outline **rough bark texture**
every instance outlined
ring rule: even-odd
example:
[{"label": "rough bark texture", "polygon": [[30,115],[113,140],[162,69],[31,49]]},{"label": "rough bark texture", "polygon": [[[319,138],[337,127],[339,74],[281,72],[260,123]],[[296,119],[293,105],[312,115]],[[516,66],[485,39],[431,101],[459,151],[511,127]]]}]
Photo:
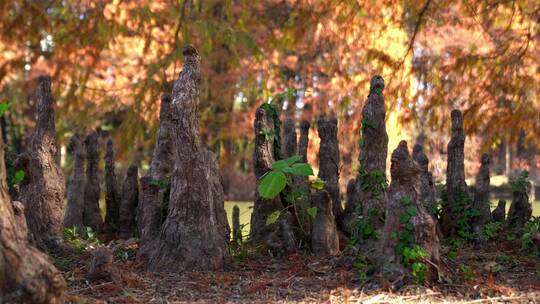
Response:
[{"label": "rough bark texture", "polygon": [[311,247],[314,254],[318,256],[324,256],[337,255],[339,252],[339,240],[335,218],[332,212],[333,207],[332,200],[329,194],[325,189],[314,193],[311,196],[312,205],[317,208],[317,214],[312,224],[311,237]]},{"label": "rough bark texture", "polygon": [[479,231],[486,224],[492,221],[489,198],[490,196],[490,160],[489,155],[483,154],[481,158],[481,164],[480,169],[476,177],[476,181],[474,189],[474,203],[473,207],[477,209],[481,214],[473,219],[473,231]]},{"label": "rough bark texture", "polygon": [[123,239],[127,239],[133,236],[136,230],[136,214],[138,203],[138,198],[139,192],[138,187],[138,166],[133,163],[128,169],[122,186],[121,197],[119,212],[119,237]]},{"label": "rough bark texture", "polygon": [[447,174],[446,178],[447,194],[447,200],[443,202],[442,219],[442,231],[445,236],[453,236],[456,232],[455,212],[459,199],[463,194],[468,195],[467,185],[465,180],[464,165],[464,149],[465,137],[463,129],[463,121],[461,112],[458,110],[453,110],[451,113],[451,130],[452,132],[450,141],[447,147]]},{"label": "rough bark texture", "polygon": [[113,143],[111,139],[109,139],[106,144],[105,161],[105,186],[106,190],[105,195],[106,210],[105,225],[105,230],[109,237],[118,231],[119,220],[120,192],[119,194],[118,182],[115,170],[115,164]]},{"label": "rough bark texture", "polygon": [[495,222],[503,222],[505,221],[506,209],[506,201],[504,200],[499,200],[497,207],[493,210],[492,215],[492,220]]},{"label": "rough bark texture", "polygon": [[421,170],[419,177],[419,201],[423,204],[425,208],[430,214],[434,214],[436,207],[436,192],[432,174],[429,170],[429,160],[423,150],[422,146],[416,143],[413,148],[413,152],[412,156],[414,161],[418,164]]},{"label": "rough bark texture", "polygon": [[232,219],[233,230],[233,234],[232,238],[234,243],[240,243],[242,240],[242,230],[240,224],[240,210],[239,208],[236,204],[233,208]]},{"label": "rough bark texture", "polygon": [[73,159],[72,173],[68,182],[67,193],[67,207],[64,218],[64,228],[70,228],[77,227],[81,231],[85,231],[84,221],[83,223],[84,203],[85,174],[84,170],[85,160],[85,154],[84,145],[81,139],[77,134],[71,137],[68,148],[72,155]]},{"label": "rough bark texture", "polygon": [[531,183],[526,179],[521,180],[519,177],[517,180],[512,183],[513,192],[512,193],[512,202],[507,216],[506,223],[506,228],[514,231],[518,233],[521,233],[525,225],[530,219],[532,215],[532,208],[530,200]]},{"label": "rough bark texture", "polygon": [[[370,80],[370,92],[366,103],[362,112],[362,140],[360,145],[361,151],[360,158],[360,171],[357,177],[357,191],[355,191],[355,196],[347,206],[341,221],[344,232],[349,234],[353,231],[351,227],[355,217],[355,212],[360,211],[362,216],[371,218],[372,226],[376,229],[377,233],[381,230],[384,223],[382,219],[386,208],[387,200],[386,192],[381,185],[386,178],[386,160],[388,151],[388,137],[385,125],[385,108],[384,97],[382,93],[384,86],[384,81],[381,76],[377,75]],[[378,178],[374,178],[377,174]]]},{"label": "rough bark texture", "polygon": [[283,141],[282,146],[282,153],[285,158],[287,158],[297,154],[298,152],[297,137],[295,125],[294,121],[291,119],[286,119],[283,125],[283,133],[282,137]]},{"label": "rough bark texture", "polygon": [[138,256],[144,259],[153,246],[155,241],[159,235],[162,223],[162,210],[165,206],[165,196],[168,192],[167,187],[170,182],[170,177],[174,169],[174,164],[175,158],[173,140],[174,125],[171,114],[171,98],[169,94],[164,94],[161,99],[160,122],[158,127],[157,136],[150,168],[144,177],[140,181],[141,191],[140,195],[139,220],[138,224],[140,233],[141,244]]},{"label": "rough bark texture", "polygon": [[47,256],[33,247],[28,243],[24,205],[19,202],[13,202],[13,207],[7,192],[6,171],[4,160],[4,144],[0,135],[0,303],[25,303],[48,304],[61,303],[65,284],[64,280],[61,274],[52,264]]},{"label": "rough bark texture", "polygon": [[176,159],[175,170],[172,179],[168,214],[162,228],[154,250],[150,254],[148,266],[149,270],[156,271],[178,272],[188,270],[220,270],[230,260],[229,245],[230,232],[224,208],[224,196],[222,186],[220,182],[219,171],[214,153],[206,150],[201,143],[198,128],[199,85],[201,80],[200,67],[200,58],[196,49],[191,46],[186,46],[183,51],[185,62],[183,69],[173,87],[171,110],[175,128],[173,135]]},{"label": "rough bark texture", "polygon": [[[398,255],[399,235],[408,231],[413,234],[414,240],[412,244],[402,244],[408,247],[412,247],[416,245],[421,246],[427,253],[427,257],[434,265],[438,265],[440,257],[439,255],[440,247],[434,220],[425,210],[423,205],[419,200],[419,195],[416,189],[421,169],[410,157],[406,141],[401,141],[399,145],[392,154],[391,163],[391,174],[392,180],[388,190],[388,207],[386,211],[385,223],[382,235],[379,259],[386,269],[393,269],[398,270],[403,268],[403,257]],[[415,208],[416,214],[411,216],[407,223],[403,223],[400,217],[409,212],[408,208]],[[438,278],[435,274],[435,269],[429,265],[431,270],[427,278],[429,280]],[[412,229],[405,230],[407,224],[412,224]]]},{"label": "rough bark texture", "polygon": [[305,120],[300,123],[300,135],[298,145],[298,154],[303,157],[303,162],[307,162],[307,153],[309,141],[309,136],[310,122]]},{"label": "rough bark texture", "polygon": [[84,190],[84,208],[83,219],[85,226],[91,227],[95,231],[99,231],[102,226],[103,220],[101,215],[101,211],[99,207],[100,188],[99,177],[99,145],[97,132],[92,132],[86,136],[85,140],[86,156],[87,161],[86,170],[86,184]]},{"label": "rough bark texture", "polygon": [[[255,136],[254,165],[255,180],[259,180],[266,172],[270,170],[272,164],[275,160],[273,154],[274,145],[272,140],[267,138],[263,132],[265,130],[272,133],[275,129],[274,123],[263,108],[258,108],[256,112],[254,124]],[[266,219],[272,212],[282,210],[284,207],[279,196],[273,199],[266,199],[262,197],[256,191],[256,196],[253,211],[251,218],[250,231],[250,235],[251,239],[255,244],[263,242],[267,239],[268,235],[272,233],[276,228],[277,224],[266,225]]]},{"label": "rough bark texture", "polygon": [[20,158],[20,163],[26,174],[25,181],[21,185],[19,200],[25,205],[25,214],[29,230],[29,236],[41,250],[53,250],[63,243],[63,211],[65,191],[65,180],[61,169],[56,161],[58,154],[58,148],[56,143],[55,116],[53,107],[54,101],[51,90],[51,82],[49,76],[40,76],[37,94],[37,121],[36,126],[30,137],[27,149]]},{"label": "rough bark texture", "polygon": [[113,266],[113,252],[110,248],[106,247],[99,247],[92,252],[92,259],[89,266],[89,270],[86,276],[87,280],[92,283],[99,282],[108,281],[112,281],[115,273]]},{"label": "rough bark texture", "polygon": [[[301,190],[304,195],[297,201],[298,215],[299,221],[302,226],[303,231],[310,232],[311,230],[311,219],[307,213],[307,210],[311,207],[310,194],[309,178],[305,176],[294,176],[293,179],[296,186]],[[302,121],[300,124],[300,135],[298,145],[298,155],[302,156],[302,162],[307,163],[307,152],[309,141],[309,135],[310,123],[307,121]]]},{"label": "rough bark texture", "polygon": [[339,167],[340,163],[339,146],[337,138],[337,119],[333,117],[330,118],[322,117],[318,120],[317,127],[320,139],[319,158],[319,177],[326,182],[324,189],[329,193],[333,207],[333,214],[335,218],[340,217],[343,210],[340,199],[339,184]]}]

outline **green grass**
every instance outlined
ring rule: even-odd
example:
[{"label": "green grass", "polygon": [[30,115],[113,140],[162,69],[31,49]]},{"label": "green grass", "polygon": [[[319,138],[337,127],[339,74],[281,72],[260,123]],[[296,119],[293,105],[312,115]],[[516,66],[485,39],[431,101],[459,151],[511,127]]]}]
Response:
[{"label": "green grass", "polygon": [[238,205],[240,212],[240,223],[243,227],[242,231],[243,239],[245,240],[249,234],[251,214],[253,210],[253,202],[226,201],[225,204],[225,211],[226,211],[229,224],[232,231],[232,214],[234,205]]}]

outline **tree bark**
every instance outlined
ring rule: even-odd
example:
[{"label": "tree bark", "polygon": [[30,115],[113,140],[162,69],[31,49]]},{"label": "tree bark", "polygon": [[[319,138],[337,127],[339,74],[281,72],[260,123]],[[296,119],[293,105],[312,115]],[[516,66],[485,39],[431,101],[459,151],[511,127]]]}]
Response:
[{"label": "tree bark", "polygon": [[138,181],[138,166],[133,162],[128,169],[122,187],[122,192],[119,211],[119,237],[122,239],[128,239],[134,235],[136,231],[136,213],[138,205],[139,188]]},{"label": "tree bark", "polygon": [[105,195],[106,210],[105,227],[106,232],[109,238],[112,238],[113,236],[118,230],[119,221],[120,195],[118,187],[118,182],[115,170],[115,161],[113,143],[111,139],[109,139],[106,144],[105,161],[105,186],[106,190]]},{"label": "tree bark", "polygon": [[312,224],[311,239],[311,246],[313,253],[317,256],[331,256],[339,254],[339,240],[335,218],[332,212],[333,206],[332,200],[330,194],[325,190],[314,192],[311,196],[312,205],[317,208],[317,214]]},{"label": "tree bark", "polygon": [[423,204],[425,209],[429,213],[433,215],[435,211],[436,207],[436,202],[435,187],[432,174],[429,170],[429,160],[423,150],[423,146],[416,144],[413,148],[413,152],[412,157],[414,161],[418,164],[421,170],[419,177],[420,182],[419,187],[419,201]]},{"label": "tree bark", "polygon": [[54,101],[51,90],[51,79],[47,76],[42,76],[38,78],[37,103],[37,121],[36,126],[30,137],[27,149],[20,157],[20,162],[26,174],[25,181],[21,186],[19,199],[25,206],[25,214],[31,239],[35,242],[36,246],[43,250],[54,250],[63,244],[63,211],[65,191],[65,181],[63,173],[56,161],[58,150],[56,141]]},{"label": "tree bark", "polygon": [[24,206],[18,202],[14,202],[15,210],[12,205],[7,191],[6,174],[4,159],[4,147],[3,140],[0,136],[0,303],[23,303],[50,304],[61,303],[65,285],[62,275],[52,264],[47,256],[33,247],[28,242]]},{"label": "tree bark", "polygon": [[167,188],[170,182],[170,177],[173,171],[175,158],[173,140],[174,125],[171,114],[171,98],[169,94],[164,94],[161,99],[160,120],[157,133],[157,137],[150,168],[144,177],[140,181],[141,186],[140,201],[140,213],[139,230],[141,234],[140,249],[138,254],[139,258],[144,259],[153,246],[154,242],[159,235],[162,223],[162,209],[165,208],[165,195],[168,193]]},{"label": "tree bark", "polygon": [[112,281],[115,275],[115,270],[113,264],[113,252],[110,248],[106,247],[99,247],[92,252],[92,259],[89,266],[89,270],[86,276],[87,280],[92,283],[106,281],[104,282]]},{"label": "tree bark", "polygon": [[233,208],[232,218],[233,230],[233,237],[232,235],[233,242],[237,244],[242,242],[242,231],[240,223],[240,210],[239,208],[236,204]]},{"label": "tree bark", "polygon": [[370,80],[370,92],[366,103],[362,112],[362,140],[360,145],[361,153],[359,158],[360,162],[360,171],[357,177],[357,184],[355,196],[347,206],[342,219],[344,232],[350,235],[353,231],[351,225],[354,221],[356,212],[360,211],[362,218],[370,218],[372,226],[375,230],[375,234],[379,234],[384,224],[383,219],[387,203],[386,188],[386,162],[388,150],[388,137],[385,125],[385,102],[382,92],[384,88],[384,81],[381,76],[377,75]]},{"label": "tree bark", "polygon": [[464,151],[465,135],[463,129],[463,121],[461,112],[458,109],[451,112],[452,135],[447,147],[447,174],[446,178],[447,194],[447,200],[443,201],[442,220],[442,232],[447,237],[456,235],[456,220],[459,215],[457,210],[461,207],[457,204],[471,204],[467,201],[461,201],[464,197],[468,198],[469,196],[467,185],[465,180],[464,163]]},{"label": "tree bark", "polygon": [[343,210],[341,204],[339,188],[339,167],[340,163],[339,146],[337,138],[337,119],[321,117],[318,121],[317,126],[320,139],[319,158],[319,177],[325,181],[324,189],[329,193],[333,206],[333,210],[332,212],[335,218],[340,217]]},{"label": "tree bark", "polygon": [[512,202],[507,216],[506,223],[506,229],[511,230],[516,233],[521,234],[525,225],[530,219],[532,215],[532,208],[530,198],[531,184],[529,180],[522,175],[515,180],[511,183],[512,187]]},{"label": "tree bark", "polygon": [[103,221],[99,204],[100,193],[99,174],[99,152],[98,133],[94,131],[87,135],[85,139],[86,157],[87,161],[86,172],[86,182],[84,194],[84,212],[83,217],[85,226],[91,227],[95,231],[100,231]]},{"label": "tree bark", "polygon": [[497,207],[493,210],[492,215],[492,220],[495,222],[503,222],[505,221],[506,209],[506,201],[504,200],[499,200]]},{"label": "tree bark", "polygon": [[[423,205],[419,200],[419,195],[416,189],[421,169],[410,157],[406,141],[402,141],[392,154],[391,163],[391,174],[392,180],[388,190],[388,207],[386,211],[385,223],[382,234],[379,259],[386,270],[402,269],[405,262],[403,256],[399,251],[407,247],[419,246],[427,252],[426,258],[431,262],[428,266],[428,280],[437,280],[436,269],[432,265],[438,265],[440,258],[439,254],[440,250],[439,240],[436,231],[436,225],[431,215],[426,212]],[[412,241],[402,235],[411,234],[413,238]],[[409,219],[405,223],[402,215],[408,215]]]},{"label": "tree bark", "polygon": [[154,250],[150,254],[148,269],[154,271],[178,272],[188,270],[220,270],[230,260],[229,245],[230,232],[224,208],[224,196],[219,174],[216,158],[212,152],[205,149],[201,143],[198,128],[199,87],[201,79],[200,68],[200,58],[196,48],[187,45],[183,50],[185,61],[183,69],[173,88],[173,101],[171,105],[172,116],[175,124],[174,141],[176,159],[175,170],[172,179],[168,214],[162,228]]},{"label": "tree bark", "polygon": [[64,228],[71,228],[75,227],[79,229],[80,232],[84,232],[85,228],[83,220],[84,207],[85,179],[84,167],[85,163],[85,156],[84,145],[81,139],[77,134],[71,137],[68,148],[72,154],[73,158],[73,163],[71,176],[68,182],[67,195],[67,207],[64,219]]}]

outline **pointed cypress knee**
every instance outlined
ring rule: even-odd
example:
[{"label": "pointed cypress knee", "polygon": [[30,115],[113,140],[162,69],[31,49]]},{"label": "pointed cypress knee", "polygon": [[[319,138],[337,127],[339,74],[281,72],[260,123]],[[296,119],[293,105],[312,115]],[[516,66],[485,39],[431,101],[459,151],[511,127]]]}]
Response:
[{"label": "pointed cypress knee", "polygon": [[493,210],[492,214],[492,218],[493,222],[503,222],[505,221],[506,209],[506,201],[504,200],[499,200],[497,207]]},{"label": "pointed cypress knee", "polygon": [[472,219],[473,231],[480,232],[483,226],[488,223],[492,221],[489,198],[490,196],[490,168],[489,170],[490,160],[489,155],[483,154],[481,158],[481,164],[480,169],[476,177],[476,181],[474,189],[474,201],[473,208],[477,209],[479,214]]},{"label": "pointed cypress knee", "polygon": [[115,167],[114,149],[112,140],[110,139],[106,143],[105,162],[105,199],[106,207],[105,230],[110,240],[114,234],[118,232],[119,219],[120,197],[118,181],[116,174]]},{"label": "pointed cypress knee", "polygon": [[282,153],[285,158],[291,157],[292,156],[297,155],[298,151],[297,138],[296,130],[294,121],[291,119],[287,119],[283,125],[283,134]]},{"label": "pointed cypress knee", "polygon": [[138,167],[136,163],[132,163],[127,170],[126,175],[122,187],[121,198],[119,212],[119,237],[122,239],[128,239],[134,236],[136,231],[136,214],[138,203],[139,194],[138,193]]},{"label": "pointed cypress knee", "polygon": [[87,161],[86,172],[86,182],[84,196],[85,201],[83,218],[85,226],[91,227],[95,231],[100,231],[103,221],[99,204],[100,193],[99,172],[99,146],[98,135],[95,131],[86,136],[85,140],[86,156]]},{"label": "pointed cypress knee", "polygon": [[340,163],[339,146],[337,136],[337,119],[333,117],[331,118],[322,117],[318,120],[317,127],[320,139],[319,158],[319,177],[325,181],[324,189],[329,193],[333,206],[333,216],[336,218],[340,217],[343,210],[340,199],[339,184],[339,169]]},{"label": "pointed cypress knee", "polygon": [[22,169],[25,173],[25,180],[21,183],[19,200],[25,205],[25,214],[29,232],[29,237],[35,242],[36,246],[45,251],[53,251],[63,245],[63,212],[65,192],[65,180],[62,170],[56,161],[59,151],[56,141],[54,102],[51,89],[51,79],[47,76],[42,76],[38,78],[37,101],[37,122],[35,128],[30,136],[27,148],[19,158]]},{"label": "pointed cypress knee", "polygon": [[220,182],[218,166],[215,156],[202,145],[198,129],[199,88],[201,79],[199,54],[193,46],[185,46],[183,52],[185,61],[182,71],[174,85],[172,94],[171,113],[175,128],[173,134],[173,138],[175,153],[175,170],[172,177],[169,210],[154,249],[150,252],[147,268],[152,271],[179,272],[189,270],[220,270],[230,259],[229,246],[230,232],[224,208],[224,196],[222,186]]},{"label": "pointed cypress knee", "polygon": [[83,221],[85,182],[85,154],[84,145],[81,139],[77,134],[71,137],[68,147],[68,150],[71,152],[73,159],[72,173],[68,182],[67,193],[67,206],[64,218],[64,228],[71,228],[75,227],[79,229],[79,231],[84,232],[85,228]]},{"label": "pointed cypress knee", "polygon": [[240,210],[239,208],[236,204],[233,208],[232,218],[233,230],[233,242],[236,243],[241,243],[242,241],[242,232],[240,222]]}]

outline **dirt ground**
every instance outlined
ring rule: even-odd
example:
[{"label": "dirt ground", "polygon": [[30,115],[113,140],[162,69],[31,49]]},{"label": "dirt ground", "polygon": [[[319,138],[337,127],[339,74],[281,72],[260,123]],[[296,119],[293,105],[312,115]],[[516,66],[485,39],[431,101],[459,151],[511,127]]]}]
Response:
[{"label": "dirt ground", "polygon": [[478,249],[468,247],[455,251],[456,255],[451,259],[447,257],[449,248],[443,246],[443,256],[438,283],[430,286],[411,284],[401,285],[375,274],[362,279],[358,269],[344,267],[339,258],[316,259],[307,254],[295,254],[280,258],[251,254],[236,255],[231,265],[223,272],[188,272],[179,274],[145,273],[135,259],[137,245],[135,241],[114,245],[117,279],[111,282],[99,282],[91,285],[84,279],[90,258],[89,252],[78,256],[55,258],[57,266],[63,270],[69,287],[68,301],[75,303],[282,303],[497,303],[540,303],[540,259],[528,256],[521,251],[519,242],[503,242],[487,244]]}]

